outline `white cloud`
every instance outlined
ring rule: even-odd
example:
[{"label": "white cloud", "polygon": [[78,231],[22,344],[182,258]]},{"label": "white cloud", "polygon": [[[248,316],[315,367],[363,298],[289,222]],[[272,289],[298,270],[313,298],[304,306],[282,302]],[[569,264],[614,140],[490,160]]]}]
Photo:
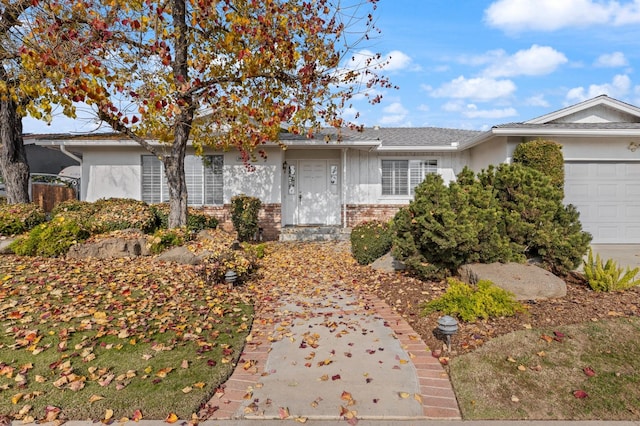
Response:
[{"label": "white cloud", "polygon": [[521,50],[510,56],[503,55],[496,57],[496,61],[484,71],[484,75],[488,77],[506,77],[522,75],[536,76],[549,74],[556,70],[559,65],[569,62],[565,55],[549,46],[543,46],[533,45],[528,50]]},{"label": "white cloud", "polygon": [[628,62],[623,52],[614,52],[609,54],[603,54],[596,60],[595,65],[601,67],[622,67],[628,65]]},{"label": "white cloud", "polygon": [[395,50],[390,52],[384,56],[384,61],[389,61],[382,67],[385,71],[389,71],[412,70],[419,70],[419,67],[413,64],[412,58],[400,51]]},{"label": "white cloud", "polygon": [[398,50],[394,50],[384,55],[380,55],[380,57],[374,52],[364,49],[353,54],[350,60],[345,64],[345,68],[349,70],[357,70],[366,68],[367,66],[391,72],[396,71],[408,70],[415,71],[420,69],[420,67],[414,64],[410,56]]},{"label": "white cloud", "polygon": [[432,97],[442,98],[447,98],[470,99],[478,101],[487,101],[510,96],[515,92],[516,88],[515,84],[509,80],[499,80],[488,78],[476,78],[466,79],[463,75],[447,83],[446,83],[435,89],[428,88]]},{"label": "white cloud", "polygon": [[573,0],[497,0],[486,9],[484,20],[490,26],[511,32],[518,32],[530,30],[539,31],[553,31],[569,27],[586,27],[597,24],[609,24],[620,25],[640,22],[639,1],[635,0],[630,4],[622,5],[617,1]]},{"label": "white cloud", "polygon": [[459,113],[464,117],[473,119],[478,118],[495,119],[499,119],[518,115],[517,111],[514,108],[510,107],[502,109],[479,109],[477,105],[472,103],[466,103],[459,101],[452,101],[444,104],[441,108],[445,111]]},{"label": "white cloud", "polygon": [[402,106],[402,104],[398,102],[395,102],[383,108],[383,112],[384,114],[381,119],[380,122],[381,125],[396,125],[404,121],[408,114],[408,110]]},{"label": "white cloud", "polygon": [[547,108],[551,105],[544,99],[544,95],[540,94],[541,95],[536,95],[528,98],[525,100],[525,104],[531,106],[542,107]]},{"label": "white cloud", "polygon": [[476,105],[470,103],[462,113],[465,117],[470,118],[478,118],[497,119],[515,116],[518,116],[517,111],[513,108],[496,109],[484,110],[478,109]]},{"label": "white cloud", "polygon": [[600,85],[592,84],[586,89],[583,87],[578,87],[570,89],[567,94],[566,97],[567,102],[572,103],[579,102],[604,94],[616,98],[623,98],[628,94],[631,88],[631,79],[626,75],[615,75],[611,83],[607,83]]}]

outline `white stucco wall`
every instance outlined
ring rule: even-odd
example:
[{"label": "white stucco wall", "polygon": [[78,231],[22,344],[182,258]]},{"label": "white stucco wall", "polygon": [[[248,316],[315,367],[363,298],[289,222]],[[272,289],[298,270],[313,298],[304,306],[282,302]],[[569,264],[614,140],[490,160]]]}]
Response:
[{"label": "white stucco wall", "polygon": [[477,173],[484,169],[487,169],[489,165],[498,165],[509,161],[510,155],[508,148],[507,137],[497,137],[480,145],[473,147],[468,150],[468,165],[473,171]]}]

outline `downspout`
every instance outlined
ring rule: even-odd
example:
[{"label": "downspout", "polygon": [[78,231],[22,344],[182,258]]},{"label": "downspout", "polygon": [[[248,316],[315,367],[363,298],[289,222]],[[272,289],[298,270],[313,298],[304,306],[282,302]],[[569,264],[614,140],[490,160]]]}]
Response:
[{"label": "downspout", "polygon": [[60,144],[62,145],[59,145],[60,149],[61,152],[67,156],[78,162],[81,167],[82,165],[82,160],[81,158],[66,150],[66,148],[64,144]]},{"label": "downspout", "polygon": [[343,218],[343,228],[347,228],[347,207],[346,200],[347,202],[346,195],[346,179],[347,175],[346,171],[347,167],[347,152],[348,148],[342,148],[342,163],[343,167],[342,174],[342,196]]}]

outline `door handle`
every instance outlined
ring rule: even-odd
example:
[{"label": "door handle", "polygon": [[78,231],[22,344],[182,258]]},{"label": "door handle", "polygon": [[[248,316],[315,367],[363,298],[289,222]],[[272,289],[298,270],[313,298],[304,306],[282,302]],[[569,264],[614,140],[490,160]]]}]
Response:
[{"label": "door handle", "polygon": [[301,202],[302,198],[302,194],[299,194],[299,199]]}]

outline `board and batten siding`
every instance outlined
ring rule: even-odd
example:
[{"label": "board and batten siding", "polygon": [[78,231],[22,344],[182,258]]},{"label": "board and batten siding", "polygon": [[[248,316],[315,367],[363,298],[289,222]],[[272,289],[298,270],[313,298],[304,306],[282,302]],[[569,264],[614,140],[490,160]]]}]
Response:
[{"label": "board and batten siding", "polygon": [[385,159],[418,160],[436,159],[438,163],[438,172],[446,184],[455,179],[456,174],[460,172],[464,166],[459,153],[432,153],[410,154],[403,152],[381,154],[373,151],[351,149],[347,151],[346,181],[346,204],[408,204],[413,197],[409,195],[403,196],[382,196],[382,187],[381,161]]}]

